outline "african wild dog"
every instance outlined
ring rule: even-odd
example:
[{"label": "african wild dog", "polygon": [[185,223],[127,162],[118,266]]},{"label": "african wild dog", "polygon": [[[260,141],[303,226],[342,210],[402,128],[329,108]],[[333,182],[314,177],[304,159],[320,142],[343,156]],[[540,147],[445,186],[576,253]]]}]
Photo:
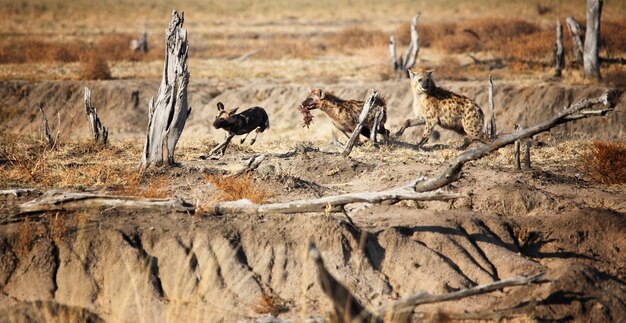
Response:
[{"label": "african wild dog", "polygon": [[462,135],[465,135],[464,142],[458,149],[465,149],[472,141],[480,141],[484,143],[488,142],[487,136],[483,129],[484,116],[480,107],[471,99],[436,86],[433,80],[431,71],[420,70],[415,72],[409,71],[411,82],[411,88],[414,98],[413,108],[416,115],[422,114],[425,122],[425,127],[420,141],[417,146],[421,146],[426,143],[436,125],[446,129],[452,130]]},{"label": "african wild dog", "polygon": [[226,111],[222,102],[218,102],[217,105],[218,111],[213,126],[217,129],[222,129],[227,130],[228,134],[224,142],[213,149],[209,154],[210,155],[221,149],[221,155],[223,155],[229,143],[235,135],[246,135],[241,139],[240,143],[244,143],[249,133],[256,129],[256,134],[251,140],[250,145],[254,144],[258,135],[258,133],[263,132],[270,127],[269,118],[265,110],[260,107],[253,107],[245,110],[240,113],[236,113],[239,108],[236,108]]},{"label": "african wild dog", "polygon": [[[359,117],[364,105],[364,101],[352,100],[344,100],[330,93],[318,88],[311,90],[307,98],[301,104],[301,110],[311,111],[309,110],[319,109],[327,114],[333,122],[334,126],[349,138],[359,122]],[[383,98],[377,97],[374,103],[374,107],[370,112],[367,120],[362,129],[360,134],[368,138],[370,137],[371,130],[374,125],[376,107],[383,107],[383,117],[377,132],[384,136],[384,141],[388,142],[389,136],[389,132],[384,126],[386,119],[386,105]]]}]

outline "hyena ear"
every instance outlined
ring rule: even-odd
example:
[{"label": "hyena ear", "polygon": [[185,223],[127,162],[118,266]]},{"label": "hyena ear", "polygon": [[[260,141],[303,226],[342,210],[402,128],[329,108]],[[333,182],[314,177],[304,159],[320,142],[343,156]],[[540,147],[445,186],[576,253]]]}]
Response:
[{"label": "hyena ear", "polygon": [[426,76],[429,78],[431,78],[433,71],[434,70],[429,70],[427,71],[426,72]]},{"label": "hyena ear", "polygon": [[222,102],[218,102],[217,105],[218,111],[224,111],[225,108]]},{"label": "hyena ear", "polygon": [[415,73],[414,73],[410,70],[408,70],[409,75],[410,79],[413,79],[415,77]]},{"label": "hyena ear", "polygon": [[320,89],[319,91],[320,93],[319,97],[320,99],[324,99],[326,95],[326,92]]}]

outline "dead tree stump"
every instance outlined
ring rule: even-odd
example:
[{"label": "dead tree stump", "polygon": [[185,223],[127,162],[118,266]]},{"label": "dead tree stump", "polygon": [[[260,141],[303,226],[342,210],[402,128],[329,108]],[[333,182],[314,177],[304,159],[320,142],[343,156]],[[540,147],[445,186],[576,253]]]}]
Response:
[{"label": "dead tree stump", "polygon": [[561,77],[565,62],[563,46],[563,29],[561,24],[557,19],[556,26],[556,37],[554,53],[555,63],[555,77]]},{"label": "dead tree stump", "polygon": [[174,10],[165,36],[166,48],[162,82],[158,91],[156,99],[152,98],[149,103],[149,119],[146,140],[141,160],[141,168],[145,170],[150,164],[161,165],[167,160],[168,165],[174,165],[174,151],[191,110],[188,105],[187,94],[187,87],[189,80],[189,74],[187,62],[188,50],[187,32],[183,27],[184,13],[179,13]]},{"label": "dead tree stump", "polygon": [[89,121],[91,131],[96,142],[103,145],[106,145],[108,141],[108,132],[107,128],[103,126],[98,116],[96,107],[92,104],[91,99],[91,95],[89,87],[84,87],[84,102],[88,123]]},{"label": "dead tree stump", "polygon": [[420,14],[419,12],[411,19],[411,41],[405,53],[404,58],[400,54],[400,58],[396,56],[396,50],[395,39],[393,35],[390,38],[390,43],[389,45],[392,69],[396,72],[405,73],[415,65],[419,50],[419,37],[416,25]]},{"label": "dead tree stump", "polygon": [[584,46],[583,62],[585,78],[591,78],[600,79],[599,49],[600,45],[600,23],[603,0],[587,0],[587,11],[586,15],[587,19],[587,25]]},{"label": "dead tree stump", "polygon": [[43,133],[47,148],[53,148],[55,144],[55,140],[51,133],[51,131],[49,125],[48,120],[43,109],[44,104],[40,102],[39,109],[42,115],[43,125]]},{"label": "dead tree stump", "polygon": [[130,49],[133,51],[138,51],[143,53],[147,53],[149,49],[148,46],[148,41],[147,32],[144,28],[144,31],[139,39],[135,39],[131,40],[130,45]]},{"label": "dead tree stump", "polygon": [[583,64],[583,38],[584,32],[582,26],[571,16],[566,17],[566,22],[572,39],[574,55],[575,55],[575,63],[579,64]]},{"label": "dead tree stump", "polygon": [[491,74],[489,77],[489,97],[490,115],[489,132],[488,132],[490,140],[494,140],[496,136],[496,132],[495,111],[494,95],[493,84],[493,80]]}]

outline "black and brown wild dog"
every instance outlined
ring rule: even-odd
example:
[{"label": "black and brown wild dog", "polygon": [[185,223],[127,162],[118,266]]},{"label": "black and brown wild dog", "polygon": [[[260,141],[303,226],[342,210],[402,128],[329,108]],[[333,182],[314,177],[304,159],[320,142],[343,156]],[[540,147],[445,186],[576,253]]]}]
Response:
[{"label": "black and brown wild dog", "polygon": [[217,129],[222,129],[227,130],[228,134],[224,142],[223,142],[212,150],[208,155],[211,155],[220,150],[222,156],[223,155],[229,143],[235,135],[246,135],[241,139],[240,143],[244,143],[249,133],[256,129],[255,136],[250,140],[250,145],[254,144],[258,135],[258,133],[263,132],[270,127],[269,118],[265,110],[259,106],[255,107],[249,108],[237,114],[238,107],[227,111],[222,102],[218,102],[217,105],[218,111],[213,126]]},{"label": "black and brown wild dog", "polygon": [[[328,115],[336,128],[349,137],[357,126],[359,122],[359,117],[364,105],[364,101],[352,100],[344,100],[332,94],[321,89],[317,88],[310,91],[309,95],[301,104],[301,110],[311,111],[309,110],[319,109]],[[384,126],[386,119],[386,104],[383,98],[377,97],[374,103],[374,107],[369,114],[366,122],[362,129],[360,134],[368,138],[370,137],[371,130],[374,125],[375,119],[375,113],[371,113],[378,107],[383,107],[383,115],[382,120],[378,129],[378,133],[382,134],[385,142],[388,142],[389,136],[389,132]]]}]

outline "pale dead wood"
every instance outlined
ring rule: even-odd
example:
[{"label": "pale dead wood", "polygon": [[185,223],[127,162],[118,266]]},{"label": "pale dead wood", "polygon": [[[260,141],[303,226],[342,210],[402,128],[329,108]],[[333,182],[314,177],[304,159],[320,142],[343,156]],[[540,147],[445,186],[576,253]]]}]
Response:
[{"label": "pale dead wood", "polygon": [[394,71],[404,73],[408,70],[415,66],[415,65],[419,51],[419,35],[417,31],[417,22],[421,13],[418,12],[412,17],[411,22],[411,41],[407,48],[403,58],[401,54],[398,58],[396,52],[396,48],[395,39],[393,35],[390,38],[389,48],[390,52],[391,62],[391,66]]},{"label": "pale dead wood", "polygon": [[562,69],[564,68],[565,60],[563,46],[563,29],[561,24],[558,19],[556,22],[556,36],[554,56],[555,60],[555,77],[561,77],[562,73]]},{"label": "pale dead wood", "polygon": [[39,191],[35,189],[23,188],[15,188],[17,189],[0,190],[0,195],[13,195],[17,197],[18,197],[25,194],[39,192]]},{"label": "pale dead wood", "polygon": [[98,116],[96,107],[92,104],[91,99],[91,93],[89,87],[84,87],[84,102],[85,108],[87,115],[87,119],[89,123],[91,131],[95,141],[100,144],[106,145],[108,141],[108,129],[103,126]]},{"label": "pale dead wood", "polygon": [[587,8],[586,13],[587,23],[584,46],[583,57],[583,61],[585,78],[591,78],[600,79],[599,48],[600,50],[600,23],[603,0],[587,0]]},{"label": "pale dead wood", "polygon": [[583,62],[583,38],[584,32],[582,26],[571,16],[566,17],[566,21],[570,35],[572,39],[573,45],[573,49],[575,56],[575,62],[579,64]]},{"label": "pale dead wood", "polygon": [[149,49],[148,46],[148,42],[147,31],[144,27],[144,30],[140,38],[131,40],[130,45],[130,49],[134,51],[138,51],[143,53],[147,53]]},{"label": "pale dead wood", "polygon": [[391,66],[393,71],[395,71],[399,69],[402,64],[402,59],[400,56],[400,62],[398,62],[398,59],[396,55],[396,47],[395,38],[392,34],[390,37],[389,47],[391,60]]},{"label": "pale dead wood", "polygon": [[136,197],[107,195],[103,194],[66,192],[53,190],[45,193],[40,197],[34,200],[24,203],[19,206],[19,214],[33,213],[55,211],[74,211],[94,209],[120,208],[125,209],[150,210],[169,210],[179,212],[194,212],[195,207],[179,198],[156,199],[152,199]]},{"label": "pale dead wood", "polygon": [[525,164],[528,169],[532,168],[531,167],[530,151],[531,145],[531,139],[527,139],[525,145]]},{"label": "pale dead wood", "polygon": [[521,146],[520,140],[516,140],[514,144],[514,160],[515,170],[519,171],[520,170],[521,170],[520,151],[520,144]]},{"label": "pale dead wood", "polygon": [[375,102],[377,95],[378,95],[376,90],[372,90],[372,92],[365,102],[363,108],[359,117],[359,123],[355,128],[351,136],[342,153],[342,157],[346,157],[350,154],[353,147],[359,137],[364,125],[368,118],[369,113],[373,106]]},{"label": "pale dead wood", "polygon": [[[454,158],[441,174],[433,178],[418,182],[415,186],[415,192],[425,192],[435,190],[451,183],[457,180],[464,164],[471,161],[477,160],[503,147],[513,143],[518,140],[528,138],[542,132],[547,131],[556,126],[561,124],[588,117],[600,115],[604,115],[613,110],[615,102],[618,92],[614,90],[607,90],[600,97],[582,99],[566,108],[551,119],[537,125],[513,133],[500,136],[487,145],[483,145],[467,151]],[[590,108],[600,104],[605,106],[604,109],[598,110],[601,114],[596,113],[588,114],[581,110]]]},{"label": "pale dead wood", "polygon": [[382,106],[380,106],[375,110],[377,110],[375,115],[373,128],[371,131],[370,136],[370,140],[373,144],[377,142],[377,134],[384,115],[384,110]]},{"label": "pale dead wood", "polygon": [[189,74],[187,62],[188,50],[187,31],[183,28],[184,18],[183,13],[179,14],[174,10],[166,33],[165,56],[162,81],[157,94],[156,100],[152,98],[149,104],[149,120],[145,143],[141,160],[141,168],[144,169],[152,164],[161,165],[167,160],[168,165],[174,165],[174,151],[191,110],[188,105],[187,94],[187,87],[189,80]]},{"label": "pale dead wood", "polygon": [[43,133],[45,141],[48,148],[53,148],[55,145],[55,140],[51,133],[51,131],[49,125],[48,120],[43,109],[43,103],[40,103],[39,107],[38,107],[41,113],[43,121]]},{"label": "pale dead wood", "polygon": [[488,66],[486,67],[490,70],[496,69],[500,69],[506,67],[502,59],[498,58],[491,59],[487,59],[483,60],[476,57],[470,54],[466,54],[472,59],[473,63],[465,64],[461,65],[461,67],[466,67],[472,64]]},{"label": "pale dead wood", "polygon": [[412,311],[415,307],[420,305],[434,303],[456,300],[480,294],[492,292],[507,287],[527,285],[538,282],[543,273],[539,273],[528,276],[514,276],[498,281],[473,287],[450,293],[435,295],[425,292],[412,295],[393,302],[374,312],[380,317],[386,317],[390,315],[394,315],[401,312]]},{"label": "pale dead wood", "polygon": [[229,176],[234,177],[240,176],[242,175],[250,172],[254,170],[265,160],[266,156],[265,154],[260,154],[262,155],[258,155],[251,158],[247,161],[245,166],[236,172]]},{"label": "pale dead wood", "polygon": [[492,75],[489,75],[489,100],[490,112],[489,135],[489,139],[492,140],[496,137],[496,133],[495,110],[494,95],[493,84],[493,80]]},{"label": "pale dead wood", "polygon": [[314,262],[318,272],[318,281],[323,292],[330,298],[333,303],[335,318],[338,322],[373,322],[380,321],[375,319],[371,313],[362,305],[358,301],[350,291],[345,286],[329,273],[324,264],[321,254],[313,242],[309,242],[309,256]]},{"label": "pale dead wood", "polygon": [[261,51],[261,49],[259,48],[251,51],[247,52],[242,55],[234,57],[229,58],[229,60],[233,60],[235,61],[242,62]]},{"label": "pale dead wood", "polygon": [[306,200],[300,200],[270,204],[255,204],[246,199],[234,201],[221,202],[212,206],[212,213],[217,215],[228,214],[248,214],[253,215],[276,214],[290,214],[314,212],[341,212],[344,206],[351,203],[380,203],[384,201],[395,202],[403,200],[415,200],[419,201],[440,200],[449,200],[464,197],[462,194],[439,191],[418,193],[413,190],[411,185],[380,192],[363,192],[351,193]]},{"label": "pale dead wood", "polygon": [[412,17],[411,22],[411,40],[410,44],[406,50],[404,63],[403,70],[411,69],[415,65],[416,61],[419,51],[419,37],[417,29],[417,22],[421,13],[419,12]]}]

